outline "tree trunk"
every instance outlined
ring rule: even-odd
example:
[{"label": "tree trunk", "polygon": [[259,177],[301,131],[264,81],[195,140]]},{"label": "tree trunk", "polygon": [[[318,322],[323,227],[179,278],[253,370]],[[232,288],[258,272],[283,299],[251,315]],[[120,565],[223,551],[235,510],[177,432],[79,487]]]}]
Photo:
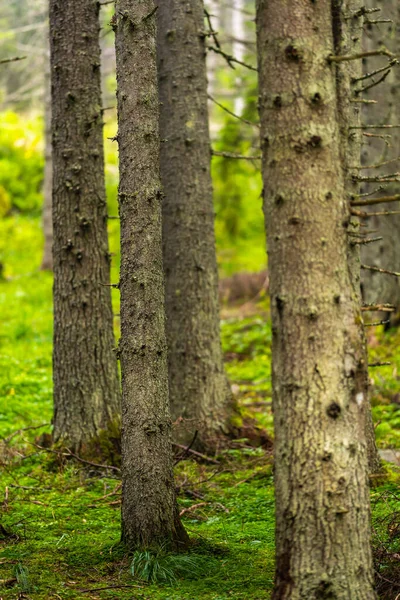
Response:
[{"label": "tree trunk", "polygon": [[122,376],[122,417],[123,421],[122,448],[123,472],[122,537],[127,546],[140,548],[170,544],[179,547],[186,544],[187,536],[179,519],[176,501],[172,466],[171,421],[169,409],[167,355],[164,318],[164,289],[162,252],[161,200],[162,196],[159,169],[159,103],[157,86],[155,5],[153,0],[117,0],[115,21],[116,37],[118,119],[119,127],[118,137],[120,164],[119,206],[121,226],[121,330],[120,353]]},{"label": "tree trunk", "polygon": [[[352,60],[336,63],[336,72],[339,122],[341,141],[340,147],[347,201],[349,202],[358,196],[360,189],[358,178],[360,174],[362,134],[360,127],[361,123],[361,103],[357,102],[362,96],[356,91],[361,88],[362,64],[361,60]],[[336,1],[333,13],[334,53],[338,56],[356,55],[362,52],[361,40],[362,36],[362,17],[347,18],[351,15],[359,14],[363,4],[358,0],[346,0],[340,3]],[[363,320],[359,320],[360,335],[363,341],[364,351],[362,362],[363,368],[362,388],[364,396],[368,405],[365,411],[366,421],[365,425],[370,473],[376,473],[380,471],[381,463],[375,441],[375,430],[373,422],[369,395],[368,352]],[[352,215],[349,220],[348,233],[348,263],[354,296],[361,305],[362,300],[361,293],[361,277],[360,248],[361,232],[359,219]]]},{"label": "tree trunk", "polygon": [[208,121],[204,34],[204,10],[202,0],[193,0],[189,8],[186,1],[179,0],[164,0],[158,7],[158,44],[160,96],[161,176],[164,194],[163,203],[163,249],[166,284],[166,324],[169,366],[169,384],[172,418],[183,420],[174,433],[181,443],[189,443],[197,429],[200,433],[199,441],[206,445],[215,444],[225,420],[230,392],[223,365],[219,325],[218,279],[215,249],[213,195],[210,168],[210,143]]},{"label": "tree trunk", "polygon": [[43,270],[53,270],[53,264],[52,248],[53,240],[52,205],[52,146],[51,123],[51,89],[49,56],[46,62],[44,101],[44,113],[45,133],[44,137],[45,145],[45,160],[43,190],[43,208],[42,217],[44,241],[44,247],[41,268]]},{"label": "tree trunk", "polygon": [[[366,221],[369,229],[376,231],[372,237],[383,236],[381,241],[362,247],[362,263],[399,272],[400,268],[400,215],[372,217]],[[399,124],[400,114],[400,69],[396,65],[383,83],[373,88],[363,97],[376,100],[378,104],[365,106],[363,121],[371,124]],[[386,0],[382,5],[383,11],[380,16],[393,21],[389,24],[371,25],[365,31],[365,50],[375,50],[383,44],[398,57],[400,50],[399,30],[400,24],[400,13],[397,0]],[[381,134],[391,134],[386,144],[381,138],[366,138],[363,148],[363,166],[377,164],[386,161],[394,161],[381,168],[378,174],[399,172],[399,162],[394,162],[400,155],[400,129],[394,128],[389,131],[379,130],[370,131],[369,133]],[[397,320],[400,307],[400,279],[377,272],[363,271],[363,286],[365,301],[369,303],[390,303],[396,305],[397,313],[392,315],[391,320]],[[369,73],[387,64],[388,58],[376,56],[364,60],[364,73]],[[400,204],[396,202],[369,207],[369,212],[399,211]],[[399,184],[388,184],[377,197],[399,194]],[[376,182],[365,186],[365,191],[371,191],[380,186]],[[369,8],[377,7],[377,2],[370,0],[364,3]],[[376,169],[363,171],[363,175],[376,175]],[[386,312],[383,318],[389,318]]]},{"label": "tree trunk", "polygon": [[335,69],[326,58],[334,53],[331,0],[290,0],[280,3],[257,0],[257,27],[260,86],[261,143],[263,154],[264,208],[268,241],[273,342],[273,394],[275,433],[276,539],[277,564],[274,599],[308,599],[367,600],[375,598],[370,544],[368,468],[365,434],[364,345],[359,326],[361,315],[358,300],[354,297],[348,265],[347,232],[349,213],[339,148],[340,140],[337,118]]},{"label": "tree trunk", "polygon": [[54,439],[63,441],[71,449],[82,449],[104,429],[119,423],[120,415],[120,393],[116,359],[114,352],[113,319],[109,283],[110,259],[107,234],[107,214],[105,194],[100,79],[99,23],[98,18],[99,4],[90,0],[50,0],[51,69],[52,81],[53,205],[54,319],[53,375],[54,379]]}]

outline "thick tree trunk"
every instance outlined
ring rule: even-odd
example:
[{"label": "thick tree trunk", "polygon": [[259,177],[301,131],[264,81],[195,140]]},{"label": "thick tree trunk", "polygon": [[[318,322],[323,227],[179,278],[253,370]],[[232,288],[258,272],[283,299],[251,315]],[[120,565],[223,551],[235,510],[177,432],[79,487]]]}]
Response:
[{"label": "thick tree trunk", "polygon": [[[385,269],[400,271],[400,215],[370,217],[366,222],[369,229],[376,231],[372,237],[382,236],[382,240],[363,247],[362,252],[363,263]],[[383,83],[378,85],[365,94],[365,98],[377,100],[377,104],[365,106],[363,117],[364,122],[372,124],[399,124],[400,116],[400,69],[396,65]],[[382,5],[383,12],[377,16],[393,20],[388,24],[371,25],[365,30],[365,50],[374,50],[384,45],[398,57],[400,52],[399,28],[400,24],[400,12],[397,0],[387,0],[383,3],[370,0],[364,3],[369,9]],[[400,155],[400,129],[394,128],[389,131],[377,130],[368,132],[378,134],[391,134],[386,143],[380,138],[365,138],[363,148],[363,166],[378,164],[384,161],[393,161],[380,169],[378,174],[399,172],[399,162],[394,162]],[[391,321],[398,320],[398,313],[400,309],[400,279],[377,272],[363,271],[363,285],[365,301],[369,303],[393,303],[397,309],[397,314],[392,314]],[[364,73],[370,73],[388,63],[387,57],[368,57],[364,62]],[[400,202],[370,206],[370,212],[398,211],[400,207]],[[388,184],[377,197],[398,194],[400,190],[399,183]],[[371,191],[380,186],[376,182],[364,187],[366,191]],[[362,171],[364,175],[376,175],[376,169]],[[381,317],[388,318],[387,312]]]},{"label": "thick tree trunk", "polygon": [[367,452],[365,436],[364,345],[359,326],[361,315],[349,272],[347,232],[349,212],[339,148],[340,136],[337,122],[335,69],[326,58],[334,53],[331,1],[290,0],[280,3],[257,0],[257,15],[260,91],[261,139],[263,155],[264,207],[268,239],[271,307],[273,326],[273,396],[275,429],[276,543],[277,558],[275,599],[310,600],[325,598],[355,600],[374,599],[370,538]]},{"label": "thick tree trunk", "polygon": [[122,539],[130,547],[148,547],[167,543],[178,547],[187,543],[187,536],[180,522],[176,503],[172,464],[171,431],[168,390],[167,350],[164,319],[164,287],[162,258],[161,189],[159,170],[159,103],[157,86],[155,4],[153,0],[117,0],[115,22],[116,42],[120,171],[119,204],[121,227],[121,331],[120,352],[123,397],[122,417],[123,421],[122,448],[123,472]]},{"label": "thick tree trunk", "polygon": [[[361,102],[356,102],[362,98],[358,91],[361,85],[360,80],[362,73],[362,60],[352,60],[336,63],[338,110],[341,141],[340,147],[347,201],[349,202],[360,194],[360,186],[358,179],[360,174],[362,133],[360,128],[361,122]],[[332,14],[334,37],[334,51],[337,56],[347,56],[359,54],[362,50],[362,17],[358,16],[348,17],[352,15],[359,15],[363,4],[358,0],[346,0],[342,2],[336,2],[335,9]],[[360,319],[359,326],[364,348],[363,363],[363,375],[362,384],[364,396],[367,400],[368,406],[365,411],[366,421],[365,425],[368,450],[368,462],[371,473],[376,473],[381,469],[381,464],[375,441],[375,433],[369,397],[368,355],[364,324]],[[352,216],[349,221],[348,232],[348,254],[349,270],[355,299],[361,304],[361,275],[360,252],[361,231],[358,217]]]},{"label": "thick tree trunk", "polygon": [[221,433],[226,414],[230,391],[224,371],[219,328],[218,279],[215,247],[213,197],[210,169],[210,144],[208,120],[204,35],[204,10],[202,0],[192,1],[189,8],[186,0],[164,0],[158,7],[158,45],[161,110],[160,115],[161,157],[161,175],[164,195],[163,202],[163,248],[166,283],[166,302],[170,400],[173,420],[183,419],[173,435],[183,442],[190,442],[196,430],[200,432],[199,441],[206,445],[212,445]]},{"label": "thick tree trunk", "polygon": [[44,116],[45,130],[44,134],[45,148],[45,160],[43,190],[43,206],[42,217],[44,241],[44,246],[41,267],[42,270],[53,270],[53,257],[52,253],[53,235],[52,210],[52,146],[51,123],[51,86],[49,57],[46,63],[44,101]]},{"label": "thick tree trunk", "polygon": [[114,352],[113,319],[109,283],[109,262],[104,174],[100,80],[98,4],[90,0],[50,0],[50,26],[52,93],[53,191],[54,331],[53,374],[54,380],[54,439],[64,441],[71,449],[80,449],[105,429],[118,423],[120,418],[120,393],[116,359]]}]

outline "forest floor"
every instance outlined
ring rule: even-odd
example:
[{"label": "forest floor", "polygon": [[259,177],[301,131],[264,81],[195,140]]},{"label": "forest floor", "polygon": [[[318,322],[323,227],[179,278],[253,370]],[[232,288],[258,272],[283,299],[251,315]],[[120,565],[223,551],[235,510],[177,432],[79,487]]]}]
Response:
[{"label": "forest floor", "polygon": [[[187,557],[161,554],[156,558],[143,554],[136,557],[136,576],[132,574],[132,559],[127,557],[120,545],[120,496],[119,473],[116,469],[92,467],[42,448],[50,429],[52,408],[51,355],[51,275],[38,271],[41,244],[38,221],[18,218],[3,221],[0,259],[5,265],[5,277],[0,286],[0,600],[134,599],[149,600],[261,600],[270,598],[274,571],[274,500],[271,451],[268,443],[262,447],[246,427],[255,424],[263,433],[259,439],[272,438],[270,351],[271,332],[266,301],[223,311],[222,338],[227,370],[241,410],[232,420],[241,438],[229,448],[199,463],[191,459],[181,460],[176,467],[176,482],[182,519],[193,541],[193,548]],[[386,475],[372,482],[371,494],[377,582],[381,598],[394,600],[400,592],[400,584],[393,583],[390,568],[400,555],[400,467],[386,465]],[[391,365],[372,372],[373,410],[378,445],[381,449],[400,448],[400,330],[370,334],[371,362],[391,361]]]}]

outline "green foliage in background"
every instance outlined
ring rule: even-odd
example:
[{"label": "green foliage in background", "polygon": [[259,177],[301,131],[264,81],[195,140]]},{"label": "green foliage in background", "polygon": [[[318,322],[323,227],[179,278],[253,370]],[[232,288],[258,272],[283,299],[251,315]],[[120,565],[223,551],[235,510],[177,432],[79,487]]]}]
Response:
[{"label": "green foliage in background", "polygon": [[18,115],[10,110],[0,115],[0,217],[6,215],[13,209],[23,213],[40,214],[42,202],[42,194],[41,190],[43,178],[44,161],[43,156],[43,126],[42,119],[37,116],[27,117]]}]

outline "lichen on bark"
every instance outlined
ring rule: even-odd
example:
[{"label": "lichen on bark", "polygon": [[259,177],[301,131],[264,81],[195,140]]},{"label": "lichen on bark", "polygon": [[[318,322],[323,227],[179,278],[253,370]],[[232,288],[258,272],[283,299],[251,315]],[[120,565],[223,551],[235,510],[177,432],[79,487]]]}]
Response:
[{"label": "lichen on bark", "polygon": [[120,418],[120,391],[116,358],[114,352],[113,317],[109,284],[110,270],[107,230],[107,213],[104,178],[103,141],[103,127],[101,107],[99,28],[99,5],[91,0],[50,0],[51,81],[52,92],[53,217],[54,321],[53,379],[54,383],[54,440],[67,444],[70,449],[83,451],[87,444],[111,423]]},{"label": "lichen on bark", "polygon": [[[365,432],[364,345],[359,325],[359,306],[349,271],[347,230],[350,216],[340,151],[340,134],[337,107],[337,72],[327,59],[334,54],[334,39],[338,32],[334,31],[331,0],[287,0],[279,3],[257,0],[257,34],[260,87],[261,146],[263,155],[264,207],[268,244],[273,342],[272,347],[273,402],[275,431],[276,539],[277,566],[274,599],[303,599],[370,600],[375,599],[370,541],[368,468]],[[273,102],[277,96],[288,98],[285,103]]]}]

